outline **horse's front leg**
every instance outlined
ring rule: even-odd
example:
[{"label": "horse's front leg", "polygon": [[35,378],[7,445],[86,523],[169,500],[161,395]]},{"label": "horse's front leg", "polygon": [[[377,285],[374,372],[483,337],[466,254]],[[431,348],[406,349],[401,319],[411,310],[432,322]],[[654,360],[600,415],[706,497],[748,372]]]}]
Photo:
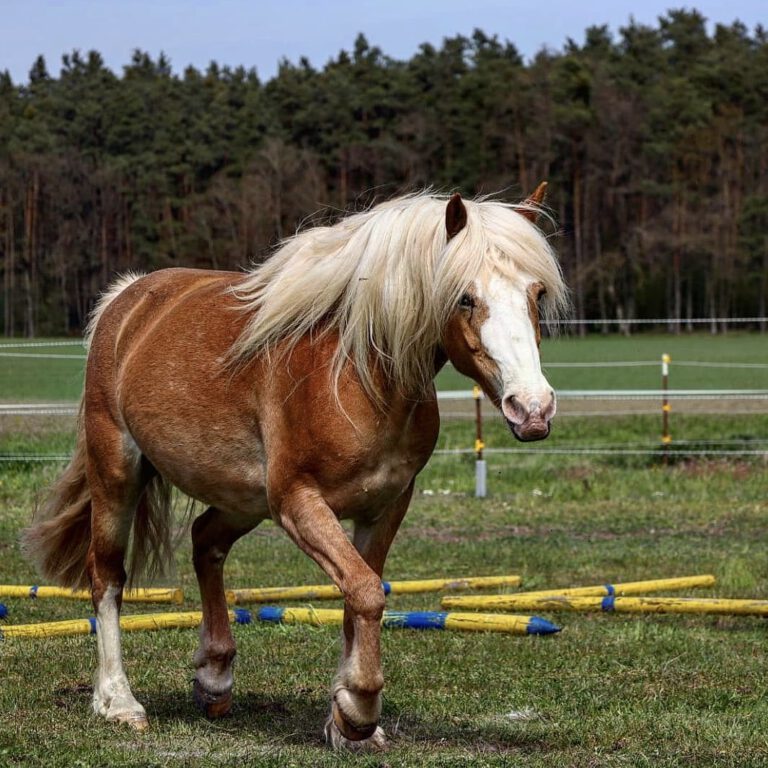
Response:
[{"label": "horse's front leg", "polygon": [[379,749],[384,746],[384,735],[378,724],[381,709],[380,694],[383,684],[380,657],[380,624],[385,602],[379,575],[369,567],[349,540],[337,518],[318,492],[311,487],[303,486],[281,497],[275,511],[278,522],[303,551],[316,561],[343,592],[345,599],[345,613],[350,631],[344,635],[352,639],[332,684],[332,711],[326,729],[326,736],[334,748]]},{"label": "horse's front leg", "polygon": [[[354,546],[380,580],[382,575],[387,555],[409,505],[413,490],[413,483],[406,490],[386,512],[372,521],[356,521],[353,540]],[[343,631],[343,649],[336,680],[343,682],[346,668],[356,649],[358,639],[355,633],[354,615],[348,603],[345,604]],[[326,739],[338,747],[337,742],[342,743],[345,737],[331,717],[326,726]],[[377,728],[374,740],[382,747],[386,742],[382,728]]]}]

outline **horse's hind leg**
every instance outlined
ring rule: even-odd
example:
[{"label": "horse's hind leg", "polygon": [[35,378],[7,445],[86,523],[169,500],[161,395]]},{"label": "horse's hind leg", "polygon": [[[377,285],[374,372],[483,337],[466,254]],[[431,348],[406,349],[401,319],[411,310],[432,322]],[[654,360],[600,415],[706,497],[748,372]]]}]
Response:
[{"label": "horse's hind leg", "polygon": [[202,599],[203,617],[200,634],[200,644],[194,658],[196,673],[194,684],[194,699],[207,717],[216,718],[227,714],[231,708],[233,679],[232,666],[236,650],[234,638],[231,631],[224,591],[223,570],[225,560],[234,542],[257,525],[261,517],[251,518],[227,513],[215,508],[210,508],[195,520],[192,528],[193,560]]},{"label": "horse's hind leg", "polygon": [[142,472],[141,455],[129,436],[125,434],[108,418],[93,419],[86,426],[88,446],[87,476],[92,498],[91,539],[87,559],[87,567],[98,624],[97,642],[99,662],[93,693],[93,706],[96,713],[105,716],[107,720],[127,723],[137,730],[144,730],[148,725],[145,711],[132,694],[122,663],[119,618],[126,575],[124,560],[136,508],[147,481]]}]

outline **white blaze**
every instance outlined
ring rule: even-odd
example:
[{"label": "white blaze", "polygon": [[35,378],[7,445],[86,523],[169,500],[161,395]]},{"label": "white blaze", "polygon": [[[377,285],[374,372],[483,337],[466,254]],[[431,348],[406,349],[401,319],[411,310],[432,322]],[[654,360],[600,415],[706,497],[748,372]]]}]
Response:
[{"label": "white blaze", "polygon": [[489,315],[481,328],[481,341],[486,352],[497,364],[501,376],[499,398],[513,396],[530,409],[533,402],[538,401],[542,406],[549,402],[551,387],[541,371],[539,351],[534,327],[529,316],[527,286],[534,281],[521,278],[514,280],[494,274],[485,287],[476,285],[478,296],[487,304]]}]

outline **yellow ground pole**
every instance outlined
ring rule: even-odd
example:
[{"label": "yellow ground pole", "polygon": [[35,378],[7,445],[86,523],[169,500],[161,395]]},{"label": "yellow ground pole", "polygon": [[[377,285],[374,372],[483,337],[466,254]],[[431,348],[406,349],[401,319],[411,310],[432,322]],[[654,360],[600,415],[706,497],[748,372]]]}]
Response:
[{"label": "yellow ground pole", "polygon": [[[453,613],[425,611],[385,611],[382,620],[383,628],[401,628],[488,632],[497,632],[520,635],[533,634],[551,634],[557,632],[559,628],[547,621],[538,617],[497,614]],[[253,617],[261,621],[272,621],[276,623],[305,623],[315,625],[341,625],[343,620],[343,609],[332,609],[264,607],[258,610]]]},{"label": "yellow ground pole", "polygon": [[24,638],[39,637],[70,636],[84,634],[91,634],[96,632],[96,619],[82,619],[21,625],[0,625],[0,634],[3,638],[14,637],[20,637]]},{"label": "yellow ground pole", "polygon": [[712,614],[731,615],[768,616],[768,600],[709,598],[641,597],[616,597],[612,596],[600,597],[569,596],[527,597],[520,595],[520,599],[514,603],[514,610],[561,611],[600,611],[622,613]]},{"label": "yellow ground pole", "polygon": [[[408,594],[455,590],[496,588],[506,586],[518,586],[522,580],[519,575],[435,579],[382,582],[386,594]],[[341,591],[334,585],[302,585],[298,586],[272,587],[226,590],[226,599],[229,604],[238,604],[298,600],[307,601],[314,600],[337,599],[342,597]]]},{"label": "yellow ground pole", "polygon": [[[12,637],[41,637],[68,636],[84,634],[95,634],[97,630],[97,623],[95,618],[91,618],[21,625],[0,625],[0,635],[5,638]],[[125,632],[173,628],[186,628],[199,626],[202,620],[202,612],[193,612],[144,614],[120,617],[120,628]],[[235,620],[234,613],[230,613],[231,620]]]},{"label": "yellow ground pole", "polygon": [[699,587],[712,587],[716,581],[715,576],[710,574],[692,576],[569,588],[525,592],[508,595],[474,596],[453,596],[442,598],[441,605],[445,608],[493,610],[515,610],[529,599],[565,596],[600,596],[642,594],[647,592],[688,589]]},{"label": "yellow ground pole", "polygon": [[[559,631],[558,627],[543,618],[501,614],[460,614],[436,612],[407,612],[387,611],[382,620],[382,627],[389,628],[435,629],[466,631],[500,632],[519,635],[534,634],[551,634]],[[303,623],[319,626],[328,625],[339,626],[343,620],[343,610],[337,609],[290,608],[265,606],[252,613],[245,609],[237,608],[229,612],[229,621],[247,625],[255,621],[271,623]],[[5,638],[18,637],[47,637],[97,633],[97,622],[95,618],[21,625],[0,625],[0,636]],[[127,616],[120,618],[121,629],[125,632],[198,627],[202,620],[202,612],[186,612],[182,613],[162,613]]]},{"label": "yellow ground pole", "polygon": [[[50,586],[0,585],[0,597],[59,598],[81,600],[91,600],[91,594],[89,590],[74,590],[66,588]],[[126,590],[123,595],[123,602],[158,602],[183,603],[183,591],[179,588],[141,588],[132,590]]]}]

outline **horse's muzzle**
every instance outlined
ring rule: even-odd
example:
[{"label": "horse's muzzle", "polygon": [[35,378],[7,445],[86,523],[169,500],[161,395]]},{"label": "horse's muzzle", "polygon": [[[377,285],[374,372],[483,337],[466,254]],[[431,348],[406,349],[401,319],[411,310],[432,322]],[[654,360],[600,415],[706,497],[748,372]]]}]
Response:
[{"label": "horse's muzzle", "polygon": [[502,401],[502,412],[513,435],[520,441],[527,442],[545,439],[549,435],[551,427],[551,421],[555,413],[556,407],[554,394],[551,390],[544,399],[531,398],[526,402],[521,398],[512,395],[505,397]]},{"label": "horse's muzzle", "polygon": [[522,442],[528,442],[542,440],[548,437],[551,429],[551,421],[538,420],[529,424],[522,425],[518,425],[507,422],[509,427],[516,439]]}]

